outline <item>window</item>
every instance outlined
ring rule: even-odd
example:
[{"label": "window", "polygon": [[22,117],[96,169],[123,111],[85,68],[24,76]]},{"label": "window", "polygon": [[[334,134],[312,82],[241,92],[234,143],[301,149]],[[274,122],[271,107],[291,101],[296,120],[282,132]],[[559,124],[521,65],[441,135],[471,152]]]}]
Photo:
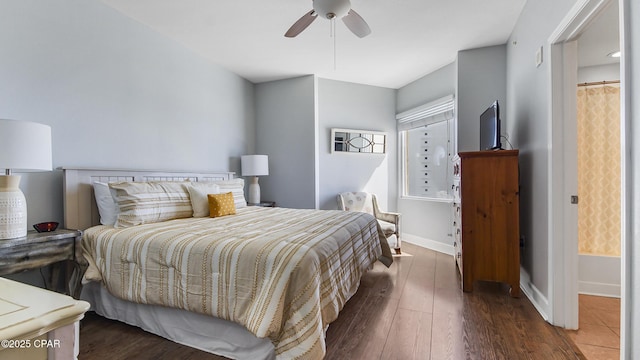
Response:
[{"label": "window", "polygon": [[451,185],[452,181],[452,157],[455,151],[454,145],[455,123],[453,96],[449,96],[397,115],[400,149],[402,196],[407,197],[430,199],[445,201],[452,199]]}]

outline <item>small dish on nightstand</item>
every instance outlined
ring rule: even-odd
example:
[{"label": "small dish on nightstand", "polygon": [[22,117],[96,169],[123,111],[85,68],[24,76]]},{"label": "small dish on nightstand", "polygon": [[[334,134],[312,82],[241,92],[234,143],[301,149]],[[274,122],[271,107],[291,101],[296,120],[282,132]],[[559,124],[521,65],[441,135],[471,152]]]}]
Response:
[{"label": "small dish on nightstand", "polygon": [[51,232],[56,230],[59,224],[58,222],[43,222],[33,225],[33,226],[36,231],[40,233],[45,232]]}]

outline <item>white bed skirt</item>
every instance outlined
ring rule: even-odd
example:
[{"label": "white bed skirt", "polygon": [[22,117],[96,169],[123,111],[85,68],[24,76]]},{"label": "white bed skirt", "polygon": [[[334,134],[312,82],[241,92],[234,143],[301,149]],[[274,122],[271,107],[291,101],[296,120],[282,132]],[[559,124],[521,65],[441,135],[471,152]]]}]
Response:
[{"label": "white bed skirt", "polygon": [[122,300],[111,295],[106,289],[96,282],[91,282],[83,286],[81,299],[87,301],[91,304],[91,310],[104,317],[120,321],[181,344],[207,352],[233,359],[260,359],[271,360],[275,359],[274,347],[270,340],[258,338],[242,326],[232,322],[221,319],[184,310],[152,305],[138,304]]}]

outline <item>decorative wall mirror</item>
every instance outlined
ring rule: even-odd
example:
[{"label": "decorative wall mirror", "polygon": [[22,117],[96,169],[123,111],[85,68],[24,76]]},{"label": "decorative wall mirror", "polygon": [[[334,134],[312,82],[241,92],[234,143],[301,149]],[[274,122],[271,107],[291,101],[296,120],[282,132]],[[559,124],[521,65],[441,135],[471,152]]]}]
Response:
[{"label": "decorative wall mirror", "polygon": [[332,141],[331,148],[331,152],[365,153],[376,154],[384,154],[386,151],[386,133],[382,132],[363,130],[345,129],[333,128],[331,131],[331,137]]}]

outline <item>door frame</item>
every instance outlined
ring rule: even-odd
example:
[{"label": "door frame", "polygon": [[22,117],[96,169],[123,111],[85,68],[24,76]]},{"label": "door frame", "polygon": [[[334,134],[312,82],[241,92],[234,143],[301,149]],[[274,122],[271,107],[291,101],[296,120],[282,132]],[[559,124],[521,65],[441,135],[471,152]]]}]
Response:
[{"label": "door frame", "polygon": [[[578,269],[577,206],[570,202],[571,195],[577,195],[577,105],[576,93],[577,75],[577,47],[576,40],[607,6],[618,0],[578,0],[549,38],[551,78],[549,140],[550,151],[549,156],[549,245],[550,253],[549,276],[549,293],[551,309],[549,319],[552,324],[569,329],[578,329]],[[621,65],[621,92],[624,92],[624,71]],[[625,152],[621,147],[622,164],[625,164]],[[624,200],[626,188],[621,186],[621,195]],[[624,324],[624,312],[622,312],[621,324]],[[623,295],[625,285],[623,281],[621,285]],[[622,136],[624,139],[624,127],[621,126]],[[625,257],[623,245],[621,259]],[[624,110],[624,98],[621,102]],[[624,236],[620,243],[624,243]],[[621,345],[625,342],[621,339]],[[621,3],[621,14],[623,10]]]}]

